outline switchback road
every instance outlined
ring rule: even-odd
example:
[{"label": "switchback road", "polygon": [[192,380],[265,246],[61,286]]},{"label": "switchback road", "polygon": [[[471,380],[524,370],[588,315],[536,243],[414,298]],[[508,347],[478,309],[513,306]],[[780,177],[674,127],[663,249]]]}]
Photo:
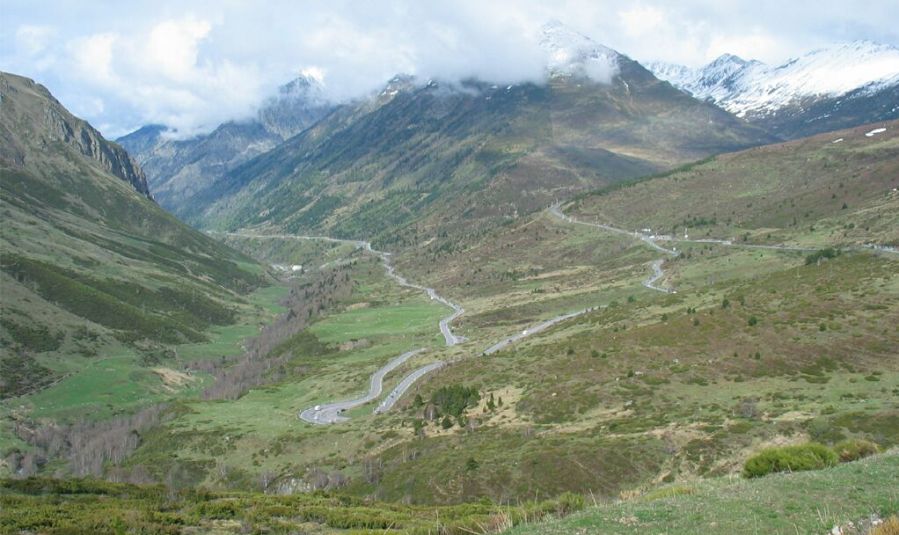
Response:
[{"label": "switchback road", "polygon": [[383,380],[386,375],[423,350],[422,348],[399,355],[380,368],[371,376],[369,391],[364,395],[354,399],[319,405],[303,410],[299,415],[300,419],[313,424],[331,424],[349,419],[341,414],[345,411],[366,404],[380,396],[383,388]]}]

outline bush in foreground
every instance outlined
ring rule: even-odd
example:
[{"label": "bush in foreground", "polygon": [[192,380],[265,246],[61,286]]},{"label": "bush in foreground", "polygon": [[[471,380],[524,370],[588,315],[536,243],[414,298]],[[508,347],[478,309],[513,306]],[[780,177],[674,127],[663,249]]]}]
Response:
[{"label": "bush in foreground", "polygon": [[785,472],[815,470],[837,465],[838,457],[833,450],[821,444],[815,443],[809,443],[802,445],[768,448],[749,458],[744,465],[743,476],[749,478],[760,477],[775,472]]},{"label": "bush in foreground", "polygon": [[872,529],[869,533],[869,535],[895,535],[899,534],[899,517],[892,515],[880,524]]},{"label": "bush in foreground", "polygon": [[849,439],[836,444],[833,449],[839,457],[840,462],[849,462],[854,461],[876,454],[879,450],[878,445],[868,440],[860,439]]}]

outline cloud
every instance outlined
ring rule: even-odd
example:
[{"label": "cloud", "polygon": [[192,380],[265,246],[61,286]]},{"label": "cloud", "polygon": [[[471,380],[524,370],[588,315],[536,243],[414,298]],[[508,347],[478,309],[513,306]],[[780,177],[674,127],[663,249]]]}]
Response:
[{"label": "cloud", "polygon": [[[15,31],[0,32],[0,68],[36,78],[50,88],[63,103],[114,136],[148,123],[165,123],[188,135],[210,129],[226,120],[250,117],[259,103],[301,72],[316,76],[333,100],[351,99],[379,89],[386,80],[399,73],[453,80],[472,76],[504,84],[543,78],[548,59],[538,43],[540,26],[552,18],[637,60],[663,60],[698,66],[726,51],[772,63],[838,40],[869,38],[897,45],[899,36],[894,0],[869,0],[863,9],[847,10],[844,2],[821,0],[811,10],[806,3],[777,0],[686,0],[674,3],[657,0],[494,0],[486,3],[481,0],[384,0],[373,4],[342,0],[296,2],[292,0],[270,0],[263,9],[251,2],[210,0],[134,0],[127,10],[109,9],[105,3],[79,2],[35,3],[30,0],[4,0],[4,27]],[[610,78],[609,64],[587,60],[583,71],[601,81]]]},{"label": "cloud", "polygon": [[22,53],[31,57],[38,55],[46,50],[55,33],[54,28],[48,26],[25,24],[16,29],[15,37],[17,46]]},{"label": "cloud", "polygon": [[68,53],[72,64],[76,70],[76,74],[88,82],[112,88],[121,83],[118,77],[113,71],[113,48],[119,36],[113,33],[100,33],[72,41],[68,47]]},{"label": "cloud", "polygon": [[729,35],[713,35],[707,48],[706,59],[716,58],[721,55],[727,53],[733,54],[744,58],[777,57],[780,51],[784,48],[784,44],[777,38],[759,29],[754,29],[752,33],[737,36]]},{"label": "cloud", "polygon": [[189,16],[184,18],[163,20],[140,31],[129,34],[109,32],[98,33],[70,40],[66,47],[66,64],[72,66],[72,74],[84,87],[106,98],[81,97],[76,105],[77,111],[94,117],[115,114],[123,107],[138,111],[140,123],[163,123],[176,130],[180,136],[190,136],[210,129],[225,121],[249,116],[269,91],[261,75],[252,64],[238,64],[226,58],[201,58],[201,48],[214,26],[210,21]]},{"label": "cloud", "polygon": [[587,77],[594,81],[601,83],[610,83],[612,79],[618,72],[618,66],[607,58],[602,57],[588,60],[584,64],[584,71]]},{"label": "cloud", "polygon": [[153,27],[149,33],[149,37],[145,46],[145,56],[148,66],[157,69],[159,73],[174,81],[184,82],[190,79],[194,74],[197,66],[198,50],[198,45],[200,41],[207,37],[212,27],[211,23],[205,20],[199,20],[191,17],[181,20],[167,20]]},{"label": "cloud", "polygon": [[639,6],[621,11],[618,14],[623,26],[624,30],[629,36],[640,37],[655,31],[662,26],[666,17],[664,13],[661,9],[649,6],[639,5]]}]

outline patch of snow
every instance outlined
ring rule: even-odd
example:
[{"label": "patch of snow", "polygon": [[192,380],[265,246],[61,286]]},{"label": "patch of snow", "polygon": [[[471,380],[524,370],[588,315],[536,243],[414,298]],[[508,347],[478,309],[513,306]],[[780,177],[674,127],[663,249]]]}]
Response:
[{"label": "patch of snow", "polygon": [[843,138],[839,138],[831,142],[834,144],[836,144],[844,141],[844,139]]},{"label": "patch of snow", "polygon": [[680,89],[702,100],[709,99],[738,116],[774,114],[778,110],[792,104],[798,105],[808,98],[837,97],[851,93],[855,96],[866,96],[895,85],[899,85],[899,48],[869,41],[855,41],[813,51],[778,66],[770,66],[757,61],[748,61],[728,53],[699,69],[657,62],[646,65],[657,77],[668,81]]},{"label": "patch of snow", "polygon": [[886,128],[876,128],[865,134],[866,137],[872,137],[875,135],[882,133],[886,131]]},{"label": "patch of snow", "polygon": [[557,21],[553,21],[543,25],[540,45],[547,54],[547,70],[551,78],[570,76],[585,76],[596,82],[603,83],[609,83],[618,72],[621,55],[612,49],[597,43],[588,37],[573,30]]}]

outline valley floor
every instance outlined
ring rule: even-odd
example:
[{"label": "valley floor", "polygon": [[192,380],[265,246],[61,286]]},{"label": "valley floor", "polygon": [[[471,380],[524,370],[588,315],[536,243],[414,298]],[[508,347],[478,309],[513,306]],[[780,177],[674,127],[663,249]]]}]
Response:
[{"label": "valley floor", "polygon": [[[860,208],[820,210],[813,225],[792,224],[787,214],[805,198],[767,201],[770,167],[752,165],[742,175],[714,160],[681,172],[576,200],[560,208],[511,219],[488,230],[438,237],[389,257],[396,272],[384,271],[384,257],[346,240],[302,240],[244,232],[220,236],[229,244],[273,265],[303,267],[282,274],[299,302],[316,280],[335,295],[303,328],[272,344],[264,380],[235,396],[206,399],[185,386],[160,425],[141,434],[135,454],[108,467],[124,480],[139,473],[172,486],[293,493],[324,489],[367,498],[413,504],[457,504],[485,499],[507,505],[573,492],[606,500],[659,487],[736,474],[748,456],[762,447],[814,440],[830,444],[848,438],[865,438],[888,448],[899,445],[899,363],[896,359],[899,282],[899,257],[891,251],[861,247],[861,243],[896,244],[895,196],[870,180],[851,182],[856,164],[867,170],[872,149],[882,150],[889,167],[897,138],[840,145],[861,154],[854,159],[827,155],[827,166],[848,165],[814,186],[815,203],[844,191]],[[297,418],[304,410],[365,395],[373,374],[401,354],[424,348],[384,374],[381,396],[344,411],[335,425],[314,425]],[[41,400],[66,386],[62,384],[18,401],[23,411],[52,416],[104,405],[104,397],[80,393],[55,406]],[[729,216],[704,212],[719,201],[706,196],[709,173],[725,173],[753,185],[750,193],[718,188],[730,196],[756,195],[753,202],[726,198]],[[631,203],[641,210],[646,197],[670,199],[679,209],[642,213],[641,220],[618,207]],[[428,287],[466,310],[448,325],[457,344],[438,327],[453,311],[425,291]],[[386,412],[374,413],[384,396],[400,385],[408,388]],[[654,235],[681,236],[685,217],[703,229],[678,242]],[[210,355],[200,346],[178,348],[182,358],[201,359]],[[447,364],[404,384],[403,377],[442,362]]]}]

